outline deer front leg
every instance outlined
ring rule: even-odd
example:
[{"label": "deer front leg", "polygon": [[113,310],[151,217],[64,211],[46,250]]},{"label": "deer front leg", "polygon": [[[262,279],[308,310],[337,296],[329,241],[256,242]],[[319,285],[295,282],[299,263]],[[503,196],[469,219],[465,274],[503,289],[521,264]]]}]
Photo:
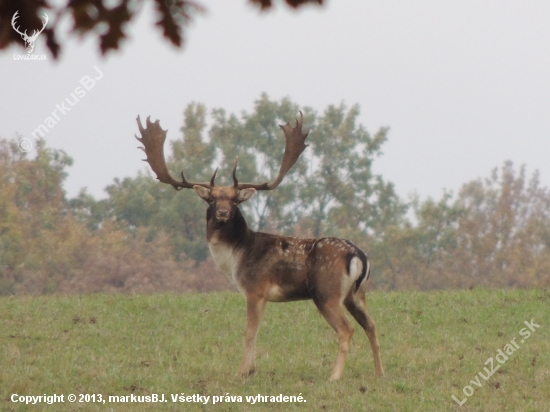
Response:
[{"label": "deer front leg", "polygon": [[265,310],[266,302],[265,298],[252,295],[246,296],[247,308],[247,322],[245,336],[245,345],[243,358],[237,375],[244,377],[251,375],[255,370],[255,344],[259,326]]}]

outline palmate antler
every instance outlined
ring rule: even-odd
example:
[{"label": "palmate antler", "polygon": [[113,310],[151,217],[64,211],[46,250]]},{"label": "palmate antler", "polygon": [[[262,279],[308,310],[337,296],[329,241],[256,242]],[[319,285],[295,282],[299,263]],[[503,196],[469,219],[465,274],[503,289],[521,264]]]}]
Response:
[{"label": "palmate antler", "polygon": [[273,190],[280,184],[287,173],[297,161],[302,152],[305,150],[308,145],[304,144],[306,138],[307,138],[309,131],[304,133],[302,130],[303,122],[303,115],[300,110],[300,120],[296,119],[296,126],[292,127],[287,121],[287,125],[280,125],[285,135],[286,142],[285,149],[279,173],[277,177],[273,182],[260,184],[244,183],[238,183],[236,176],[237,161],[235,164],[233,171],[234,186],[236,186],[239,190],[249,188],[253,188],[257,190]]},{"label": "palmate antler", "polygon": [[[158,120],[152,124],[149,116],[146,121],[146,128],[143,128],[139,115],[136,120],[142,137],[134,136],[146,147],[140,147],[146,154],[147,158],[143,160],[149,163],[158,180],[164,183],[171,184],[176,190],[180,190],[184,188],[192,188],[196,185],[203,186],[208,188],[213,187],[217,169],[212,177],[210,182],[188,182],[185,178],[183,172],[181,173],[182,181],[175,180],[170,174],[166,165],[163,148],[166,139],[167,131],[161,128]],[[237,162],[236,161],[232,174],[234,182],[234,187],[240,190],[248,188],[253,188],[257,190],[271,190],[276,188],[282,181],[284,177],[296,162],[301,154],[307,146],[304,142],[309,132],[304,133],[302,130],[303,122],[303,115],[300,111],[300,120],[296,119],[296,126],[292,127],[289,123],[280,126],[285,134],[286,144],[284,153],[279,173],[277,177],[273,182],[260,184],[244,183],[239,183],[236,177]]]},{"label": "palmate antler", "polygon": [[[210,187],[212,183],[200,182],[188,182],[185,178],[183,172],[181,173],[182,181],[175,180],[170,174],[166,165],[163,148],[167,133],[167,130],[164,130],[160,127],[159,120],[153,123],[150,120],[150,115],[146,120],[146,128],[143,128],[139,115],[136,120],[142,137],[135,136],[137,140],[141,142],[145,147],[138,147],[145,152],[147,158],[142,160],[149,163],[158,180],[164,183],[171,184],[176,190],[180,190],[184,188],[193,188],[194,184],[206,187]],[[213,183],[215,172],[211,182]]]}]

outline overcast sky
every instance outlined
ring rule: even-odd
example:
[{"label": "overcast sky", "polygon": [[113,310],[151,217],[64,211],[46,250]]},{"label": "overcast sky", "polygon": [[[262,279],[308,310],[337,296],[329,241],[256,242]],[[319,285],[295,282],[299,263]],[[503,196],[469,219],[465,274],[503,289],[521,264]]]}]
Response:
[{"label": "overcast sky", "polygon": [[127,27],[128,38],[120,51],[100,58],[95,40],[72,41],[55,63],[45,48],[45,36],[39,37],[34,54],[48,54],[48,61],[15,61],[13,55],[26,53],[15,46],[0,54],[0,137],[15,138],[17,133],[35,142],[31,134],[79,85],[83,76],[97,77],[94,87],[54,125],[44,137],[48,146],[65,150],[75,161],[65,186],[69,196],[75,196],[83,186],[96,197],[105,197],[104,188],[116,177],[133,176],[146,166],[133,136],[137,131],[136,114],[161,120],[161,126],[169,129],[168,139],[179,138],[185,106],[192,101],[203,102],[209,109],[221,107],[230,112],[250,111],[262,92],[276,99],[288,96],[296,103],[322,111],[330,104],[361,105],[360,121],[372,134],[382,126],[390,127],[389,140],[384,147],[384,155],[374,162],[375,171],[394,183],[399,194],[406,198],[411,192],[439,198],[444,188],[457,191],[461,184],[476,178],[489,176],[491,170],[510,159],[518,166],[525,163],[529,174],[539,169],[543,185],[550,187],[550,0],[524,0],[399,1],[331,0],[323,7],[307,7],[295,12],[282,5],[267,13],[260,13],[243,1],[198,0],[209,10],[188,28],[186,46],[180,51],[168,44],[153,25],[154,13],[146,6],[135,23]]}]

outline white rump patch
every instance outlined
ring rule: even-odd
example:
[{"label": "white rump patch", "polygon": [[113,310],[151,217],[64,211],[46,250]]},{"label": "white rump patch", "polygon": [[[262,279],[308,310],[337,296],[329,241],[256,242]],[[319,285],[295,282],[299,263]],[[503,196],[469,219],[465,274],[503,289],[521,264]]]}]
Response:
[{"label": "white rump patch", "polygon": [[353,286],[353,285],[357,280],[360,276],[362,271],[362,264],[361,260],[357,257],[353,257],[350,262],[349,268],[348,269],[348,273],[343,273],[341,283],[341,303],[343,301]]},{"label": "white rump patch", "polygon": [[362,272],[363,267],[360,258],[356,257],[353,257],[350,262],[349,269],[349,275],[353,282],[355,282],[360,276]]}]

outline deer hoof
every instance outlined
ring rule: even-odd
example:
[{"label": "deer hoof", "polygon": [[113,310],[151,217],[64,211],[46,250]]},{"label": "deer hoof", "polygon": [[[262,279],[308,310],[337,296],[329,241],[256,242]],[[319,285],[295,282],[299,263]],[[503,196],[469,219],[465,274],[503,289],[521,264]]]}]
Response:
[{"label": "deer hoof", "polygon": [[251,370],[247,370],[243,371],[239,370],[236,375],[238,377],[242,378],[246,378],[250,376],[255,373],[255,369],[249,369]]}]

